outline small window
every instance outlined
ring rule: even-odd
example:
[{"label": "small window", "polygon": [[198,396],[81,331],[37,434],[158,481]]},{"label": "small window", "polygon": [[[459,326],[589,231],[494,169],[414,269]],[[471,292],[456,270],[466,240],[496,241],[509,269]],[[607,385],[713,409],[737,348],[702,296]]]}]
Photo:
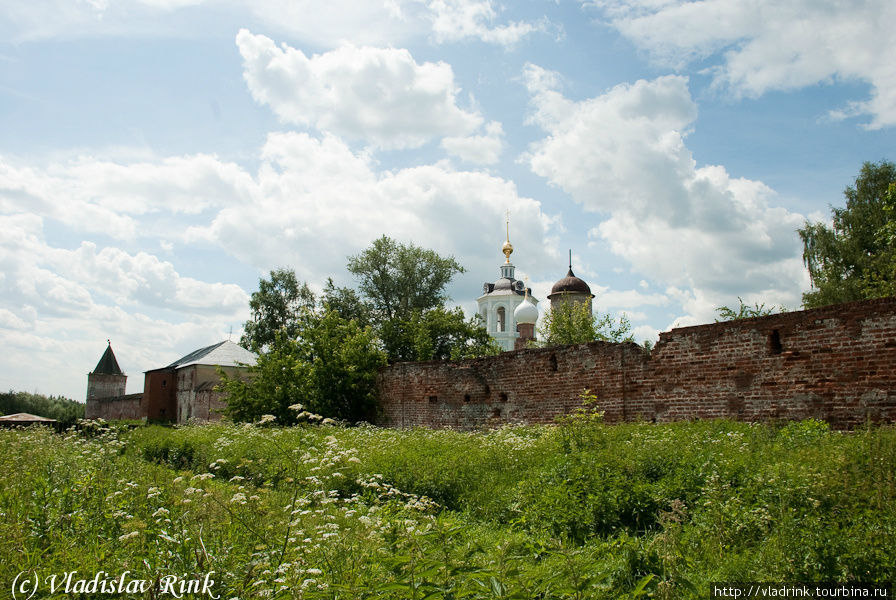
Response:
[{"label": "small window", "polygon": [[428,400],[430,404],[434,404],[438,402],[438,397],[435,395],[430,395],[428,398]]},{"label": "small window", "polygon": [[497,309],[497,332],[502,332],[506,331],[506,315],[504,306]]},{"label": "small window", "polygon": [[770,354],[774,355],[781,354],[783,347],[780,336],[779,330],[773,329],[768,338],[768,345]]},{"label": "small window", "polygon": [[464,397],[464,402],[470,402],[471,398],[470,394],[465,394]]}]

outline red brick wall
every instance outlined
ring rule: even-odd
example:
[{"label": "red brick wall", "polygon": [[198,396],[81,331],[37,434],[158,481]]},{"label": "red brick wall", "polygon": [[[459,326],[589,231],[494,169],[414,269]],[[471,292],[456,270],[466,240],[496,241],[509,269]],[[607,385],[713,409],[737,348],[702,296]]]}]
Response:
[{"label": "red brick wall", "polygon": [[177,416],[176,395],[176,372],[172,369],[160,369],[152,371],[148,371],[145,375],[143,401],[141,409],[144,417],[152,421],[175,421]]},{"label": "red brick wall", "polygon": [[89,398],[86,403],[85,414],[85,419],[95,419],[114,420],[129,419],[138,420],[144,417],[141,409],[142,393],[138,393],[123,396],[100,398]]},{"label": "red brick wall", "polygon": [[510,422],[549,422],[579,406],[579,396],[586,387],[595,394],[608,422],[639,420],[660,421],[725,417],[751,421],[813,417],[827,419],[834,427],[847,428],[869,421],[896,422],[896,298],[885,298],[758,318],[676,329],[662,334],[651,354],[634,344],[595,343],[546,349],[530,349],[504,353],[495,357],[455,362],[399,363],[381,371],[378,382],[381,408],[379,424],[390,426],[473,427]]}]

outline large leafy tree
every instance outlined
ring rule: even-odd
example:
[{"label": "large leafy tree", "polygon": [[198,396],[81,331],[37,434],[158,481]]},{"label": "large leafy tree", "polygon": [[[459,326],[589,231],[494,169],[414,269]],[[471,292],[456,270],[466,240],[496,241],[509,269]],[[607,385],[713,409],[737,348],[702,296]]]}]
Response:
[{"label": "large leafy tree", "polygon": [[846,206],[842,208],[832,208],[832,225],[808,222],[798,231],[804,247],[803,259],[811,277],[812,289],[803,295],[803,305],[808,308],[896,293],[896,246],[891,235],[896,219],[890,187],[896,180],[896,165],[886,160],[876,164],[867,162],[863,165],[855,182],[844,191]]},{"label": "large leafy tree", "polygon": [[466,321],[461,308],[450,310],[443,307],[437,307],[428,311],[416,311],[405,318],[396,318],[383,322],[380,328],[380,337],[390,360],[397,361],[456,360],[488,355],[498,354],[500,349],[485,329],[478,315]]},{"label": "large leafy tree", "polygon": [[244,325],[244,333],[240,340],[241,345],[256,352],[261,352],[270,346],[274,341],[278,332],[283,330],[288,338],[296,338],[302,325],[301,320],[306,311],[311,310],[315,304],[314,294],[304,282],[300,284],[293,269],[278,269],[270,271],[270,279],[260,278],[258,291],[253,293],[250,300],[251,318]]},{"label": "large leafy tree", "polygon": [[297,320],[296,336],[292,337],[285,329],[277,331],[266,352],[260,355],[256,365],[250,368],[248,377],[229,377],[222,373],[222,386],[228,397],[226,412],[234,421],[253,421],[265,414],[273,414],[281,424],[294,423],[298,413],[289,407],[299,403],[312,412],[328,417],[356,421],[370,419],[375,408],[375,380],[378,369],[386,364],[386,359],[370,328],[362,328],[356,322],[342,318],[337,312],[324,308],[315,310],[305,309]]},{"label": "large leafy tree", "polygon": [[464,268],[452,257],[442,257],[434,251],[411,244],[403,244],[383,235],[361,253],[348,258],[348,270],[359,279],[359,292],[380,321],[407,317],[416,311],[425,311],[442,306],[447,300],[446,287],[455,274],[464,273]]},{"label": "large leafy tree", "polygon": [[406,361],[463,358],[498,353],[499,349],[493,342],[478,317],[466,321],[460,309],[448,309],[444,306],[448,299],[446,288],[453,276],[465,271],[452,256],[444,257],[434,251],[409,244],[403,244],[383,235],[358,255],[349,257],[347,268],[359,281],[358,290],[337,287],[330,281],[324,293],[324,302],[345,317],[370,324],[377,334],[390,361]]},{"label": "large leafy tree", "polygon": [[581,302],[569,302],[554,306],[542,316],[538,332],[541,346],[551,346],[584,343],[594,341],[608,341],[615,342],[632,341],[630,321],[623,316],[616,320],[610,314],[593,313],[589,303]]}]

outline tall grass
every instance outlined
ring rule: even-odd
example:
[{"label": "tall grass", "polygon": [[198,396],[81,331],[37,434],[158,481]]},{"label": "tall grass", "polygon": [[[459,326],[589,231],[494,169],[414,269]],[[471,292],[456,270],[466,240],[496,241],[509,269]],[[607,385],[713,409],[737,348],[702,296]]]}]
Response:
[{"label": "tall grass", "polygon": [[896,581],[896,432],[888,427],[841,434],[816,421],[772,425],[714,422],[606,426],[590,418],[570,420],[559,426],[511,427],[476,433],[321,426],[288,428],[223,425],[84,430],[59,436],[44,430],[0,431],[0,577],[5,587],[23,569],[49,574],[74,570],[91,577],[98,570],[152,580],[171,574],[199,576],[215,570],[215,594],[225,598],[613,598],[649,595],[661,598],[706,597],[710,581],[741,580],[810,581]]}]

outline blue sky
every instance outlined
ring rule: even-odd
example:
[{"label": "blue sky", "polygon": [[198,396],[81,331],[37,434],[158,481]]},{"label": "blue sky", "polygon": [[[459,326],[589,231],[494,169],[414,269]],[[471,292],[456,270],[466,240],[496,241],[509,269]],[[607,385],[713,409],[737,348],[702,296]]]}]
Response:
[{"label": "blue sky", "polygon": [[815,0],[580,0],[333,0],[326,2],[271,0],[42,0],[0,3],[0,337],[7,356],[0,363],[0,388],[84,398],[87,377],[110,338],[132,392],[142,390],[142,372],[240,332],[259,277],[286,265],[319,290],[329,276],[350,286],[345,261],[382,234],[454,255],[468,270],[451,285],[452,300],[472,314],[482,283],[497,278],[507,209],[516,265],[540,300],[566,271],[570,248],[576,273],[590,283],[600,311],[628,315],[640,341],[672,327],[713,321],[716,307],[743,300],[796,308],[808,284],[796,231],[807,219],[826,220],[864,161],[893,160],[896,113],[896,5],[890,0],[843,2]]}]

